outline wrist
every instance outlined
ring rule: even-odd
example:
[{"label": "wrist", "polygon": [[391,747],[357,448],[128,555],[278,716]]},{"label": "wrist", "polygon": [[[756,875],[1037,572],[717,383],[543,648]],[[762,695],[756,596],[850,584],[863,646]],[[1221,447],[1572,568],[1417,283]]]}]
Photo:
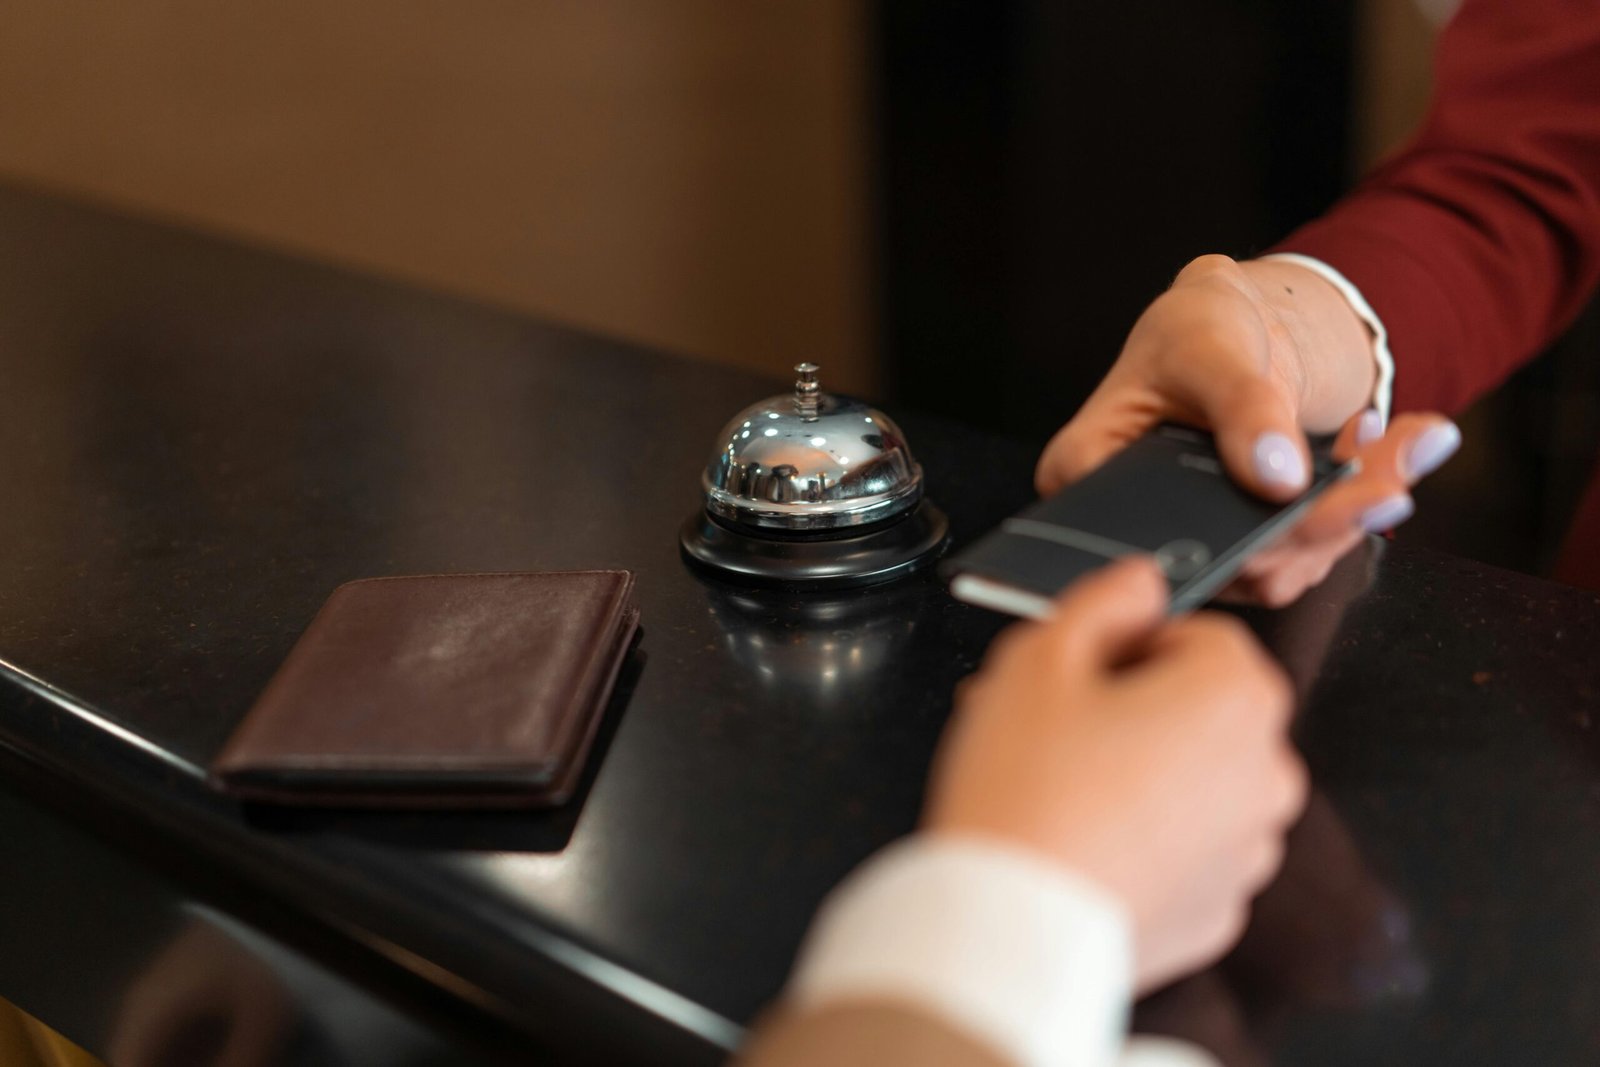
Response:
[{"label": "wrist", "polygon": [[1110,1067],[1122,1043],[1133,985],[1132,927],[1122,906],[1099,888],[1042,857],[987,839],[922,833],[882,851],[862,865],[825,902],[814,921],[786,990],[790,1006],[801,1012],[849,1002],[892,1001],[932,1015],[982,1042],[1011,1063],[1032,1067],[1068,1063]]},{"label": "wrist", "polygon": [[924,841],[989,848],[1007,853],[1091,886],[1114,902],[1136,923],[1148,912],[1140,884],[1149,882],[1145,865],[1126,862],[1129,852],[1117,824],[1092,813],[1058,809],[1048,822],[1025,810],[993,809],[968,805],[964,810],[953,810],[932,800],[917,837]]},{"label": "wrist", "polygon": [[1292,371],[1299,394],[1301,424],[1314,433],[1334,433],[1353,415],[1371,405],[1378,371],[1373,352],[1374,337],[1365,322],[1335,286],[1317,272],[1290,260],[1268,258],[1239,264],[1259,292],[1269,312],[1287,334],[1287,350],[1295,364]]}]

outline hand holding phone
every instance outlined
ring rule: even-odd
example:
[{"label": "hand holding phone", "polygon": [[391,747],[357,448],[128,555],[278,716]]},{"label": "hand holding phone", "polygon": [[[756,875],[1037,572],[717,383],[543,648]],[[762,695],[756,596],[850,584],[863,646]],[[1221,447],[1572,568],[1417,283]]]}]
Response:
[{"label": "hand holding phone", "polygon": [[1313,484],[1289,504],[1275,504],[1255,497],[1229,479],[1208,433],[1167,423],[1134,442],[1084,479],[1021,512],[943,565],[953,595],[965,601],[1014,615],[1037,618],[1049,616],[1055,596],[1075,579],[1115,558],[1139,554],[1154,555],[1170,586],[1169,614],[1197,609],[1226,585],[1246,560],[1284,534],[1325,490],[1352,471],[1354,463],[1334,464],[1325,449],[1314,449]]}]

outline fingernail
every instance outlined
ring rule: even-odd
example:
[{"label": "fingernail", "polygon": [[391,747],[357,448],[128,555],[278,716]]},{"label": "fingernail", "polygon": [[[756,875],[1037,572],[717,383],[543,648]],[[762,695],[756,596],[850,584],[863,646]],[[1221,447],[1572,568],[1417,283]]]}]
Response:
[{"label": "fingernail", "polygon": [[1402,475],[1413,481],[1423,478],[1437,469],[1456,452],[1461,443],[1461,432],[1455,424],[1449,421],[1431,427],[1413,441],[1402,457]]},{"label": "fingernail", "polygon": [[1276,432],[1263,433],[1257,440],[1252,454],[1257,475],[1263,482],[1294,488],[1301,488],[1307,480],[1305,465],[1298,448],[1287,436]]},{"label": "fingernail", "polygon": [[1380,439],[1384,433],[1384,422],[1378,411],[1374,409],[1367,409],[1361,413],[1358,419],[1355,434],[1357,447],[1364,446]]},{"label": "fingernail", "polygon": [[1368,533],[1382,533],[1394,528],[1410,518],[1414,511],[1414,503],[1408,495],[1402,494],[1387,499],[1369,508],[1361,515],[1360,524]]}]

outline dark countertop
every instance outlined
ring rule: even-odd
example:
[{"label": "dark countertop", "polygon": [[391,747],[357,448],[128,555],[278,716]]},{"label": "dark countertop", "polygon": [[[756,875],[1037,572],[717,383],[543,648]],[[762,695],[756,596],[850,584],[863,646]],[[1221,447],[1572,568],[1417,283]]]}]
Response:
[{"label": "dark countertop", "polygon": [[[831,599],[742,590],[699,579],[680,563],[675,530],[696,503],[696,474],[723,419],[777,385],[454,300],[0,187],[0,856],[12,876],[0,890],[0,991],[98,1052],[152,1011],[151,990],[216,989],[206,975],[232,952],[282,1002],[280,1063],[712,1062],[776,990],[816,902],[855,862],[914,824],[924,772],[957,679],[972,670],[1002,620],[951,601],[929,578]],[[1139,1022],[1205,1040],[1235,1065],[1588,1063],[1600,1056],[1600,703],[1600,599],[1583,592],[1405,548],[1372,542],[1290,612],[1251,617],[1303,685],[1300,732],[1318,791],[1244,946],[1221,968],[1152,998]],[[334,585],[381,574],[608,566],[637,570],[645,633],[607,718],[585,786],[570,810],[538,815],[276,814],[243,809],[206,791],[199,773]],[[895,409],[961,542],[1028,500],[1031,448]],[[326,1005],[357,1004],[370,1040],[341,1037]],[[179,1016],[206,997],[172,994],[164,1008]]]}]

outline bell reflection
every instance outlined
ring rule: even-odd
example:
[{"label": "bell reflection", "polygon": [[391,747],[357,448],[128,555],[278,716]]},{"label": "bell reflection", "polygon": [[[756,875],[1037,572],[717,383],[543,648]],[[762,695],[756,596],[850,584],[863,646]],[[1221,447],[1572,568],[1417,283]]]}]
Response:
[{"label": "bell reflection", "polygon": [[721,645],[760,691],[789,702],[810,701],[821,709],[852,706],[856,700],[872,700],[887,682],[888,674],[906,661],[905,652],[916,629],[926,596],[920,583],[899,583],[861,590],[826,593],[738,587],[705,582],[710,613],[721,631]]}]

